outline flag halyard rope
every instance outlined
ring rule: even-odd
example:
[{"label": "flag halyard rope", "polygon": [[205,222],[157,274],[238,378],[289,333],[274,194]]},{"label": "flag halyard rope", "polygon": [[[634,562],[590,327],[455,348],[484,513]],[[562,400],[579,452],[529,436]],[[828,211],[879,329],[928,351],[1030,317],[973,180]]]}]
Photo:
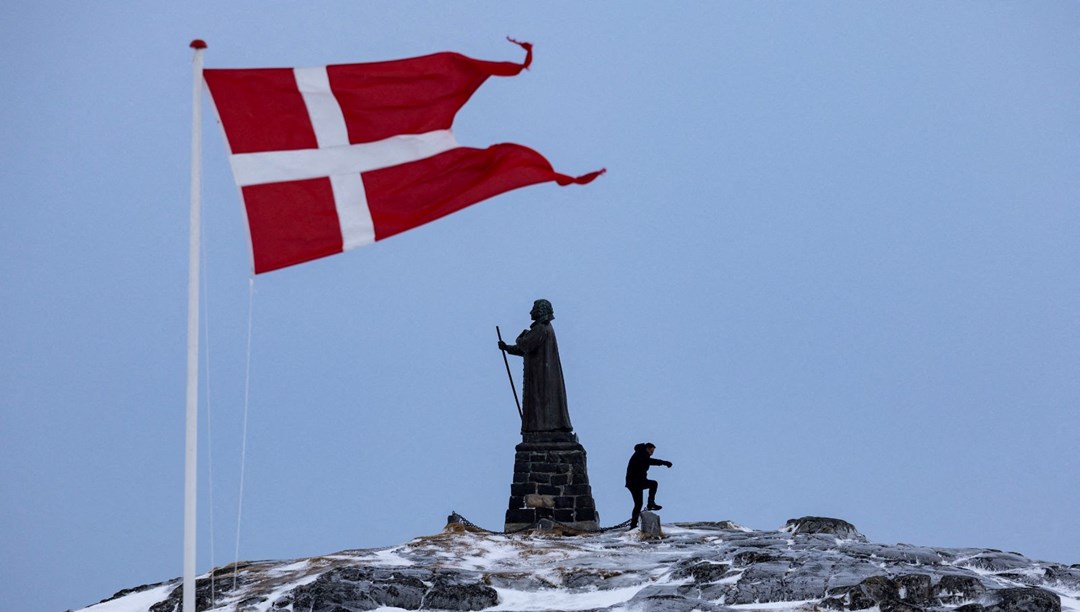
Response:
[{"label": "flag halyard rope", "polygon": [[253,315],[255,288],[255,281],[253,275],[249,280],[248,315],[245,366],[242,429],[239,488],[237,510],[235,556],[233,568],[233,590],[237,585],[237,570],[239,563],[244,488],[246,467],[246,449],[248,437],[248,421],[250,402],[250,386],[252,355]]}]

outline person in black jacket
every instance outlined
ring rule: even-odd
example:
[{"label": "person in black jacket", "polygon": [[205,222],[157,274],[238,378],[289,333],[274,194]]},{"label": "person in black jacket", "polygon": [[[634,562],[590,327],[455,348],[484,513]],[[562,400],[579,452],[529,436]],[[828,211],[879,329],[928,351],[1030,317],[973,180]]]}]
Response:
[{"label": "person in black jacket", "polygon": [[655,499],[658,486],[657,481],[647,479],[648,468],[653,465],[663,465],[669,468],[673,465],[670,461],[651,458],[656,447],[651,443],[640,443],[634,446],[634,453],[629,460],[627,467],[625,485],[630,491],[634,501],[634,506],[631,519],[631,528],[636,528],[643,503],[642,492],[647,488],[649,492],[647,510],[659,510],[663,507],[656,504]]}]

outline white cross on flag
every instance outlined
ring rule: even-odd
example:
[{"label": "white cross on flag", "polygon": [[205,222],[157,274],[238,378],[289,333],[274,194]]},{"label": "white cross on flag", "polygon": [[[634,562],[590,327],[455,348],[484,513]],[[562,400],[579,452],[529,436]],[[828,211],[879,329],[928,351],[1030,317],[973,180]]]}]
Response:
[{"label": "white cross on flag", "polygon": [[401,60],[307,68],[207,69],[202,72],[226,135],[234,176],[241,191],[247,215],[256,274],[320,258],[380,240],[439,218],[502,192],[552,180],[561,185],[589,183],[604,170],[573,178],[556,172],[541,154],[520,145],[505,143],[482,149],[459,147],[450,128],[457,112],[489,76],[514,76],[531,64],[532,49],[529,43],[518,43],[528,52],[523,63],[481,61],[448,52]]}]

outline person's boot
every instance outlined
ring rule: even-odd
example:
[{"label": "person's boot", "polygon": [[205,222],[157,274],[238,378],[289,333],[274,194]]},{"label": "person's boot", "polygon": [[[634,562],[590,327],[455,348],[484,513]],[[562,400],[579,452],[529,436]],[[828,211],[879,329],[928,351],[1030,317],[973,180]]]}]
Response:
[{"label": "person's boot", "polygon": [[655,500],[650,500],[647,505],[647,510],[653,511],[662,509],[662,506],[659,505],[655,503]]}]

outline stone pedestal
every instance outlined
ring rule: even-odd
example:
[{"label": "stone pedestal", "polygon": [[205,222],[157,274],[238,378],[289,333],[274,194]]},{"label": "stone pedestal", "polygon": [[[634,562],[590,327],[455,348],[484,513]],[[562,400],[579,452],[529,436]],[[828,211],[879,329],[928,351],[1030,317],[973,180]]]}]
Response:
[{"label": "stone pedestal", "polygon": [[640,513],[640,532],[643,538],[650,539],[658,539],[663,537],[661,526],[660,516],[651,511],[644,511]]},{"label": "stone pedestal", "polygon": [[514,474],[508,509],[505,516],[505,531],[510,532],[532,526],[542,519],[550,519],[577,529],[598,530],[599,518],[592,495],[587,473],[586,452],[573,432],[522,433],[523,442],[516,446]]}]

